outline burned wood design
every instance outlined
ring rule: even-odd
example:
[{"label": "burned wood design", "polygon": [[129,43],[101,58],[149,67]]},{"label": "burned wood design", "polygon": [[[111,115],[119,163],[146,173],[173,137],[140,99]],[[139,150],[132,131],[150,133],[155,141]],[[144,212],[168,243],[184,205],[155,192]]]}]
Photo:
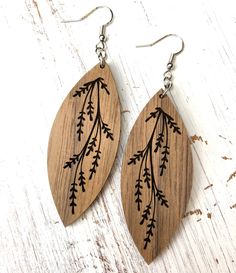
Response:
[{"label": "burned wood design", "polygon": [[[113,134],[110,129],[108,124],[105,123],[102,117],[100,106],[100,92],[106,92],[107,95],[111,95],[103,78],[99,77],[93,81],[88,82],[74,92],[73,97],[80,98],[84,95],[85,97],[82,106],[82,108],[78,115],[78,121],[76,125],[77,130],[76,132],[79,143],[82,138],[84,133],[83,128],[86,122],[93,122],[92,128],[84,145],[80,152],[70,157],[68,161],[64,164],[63,169],[68,169],[75,168],[74,177],[72,183],[71,182],[69,201],[70,205],[72,214],[76,213],[75,212],[75,208],[77,205],[76,201],[77,197],[76,194],[78,191],[78,184],[82,191],[82,192],[86,192],[86,178],[85,171],[83,165],[85,157],[91,156],[93,159],[89,171],[89,175],[88,180],[92,179],[96,173],[99,166],[99,160],[101,159],[102,153],[101,148],[100,150],[102,139],[102,134],[104,134],[106,138],[110,139],[112,142],[114,139]],[[96,95],[96,106],[94,105],[95,97]]]},{"label": "burned wood design", "polygon": [[[159,107],[156,107],[154,112],[151,112],[149,116],[145,121],[146,123],[151,119],[155,119],[155,124],[152,133],[148,142],[145,148],[136,152],[129,160],[128,165],[135,164],[133,165],[140,164],[138,174],[135,185],[135,202],[137,205],[137,210],[140,211],[142,202],[142,193],[143,187],[147,187],[148,190],[151,191],[151,196],[148,204],[145,204],[145,207],[142,212],[141,218],[140,225],[146,223],[147,227],[146,236],[144,239],[144,249],[146,249],[151,240],[153,236],[153,232],[157,225],[157,220],[155,217],[157,203],[159,202],[161,206],[169,207],[168,201],[165,195],[162,190],[157,187],[156,180],[154,173],[153,153],[161,153],[161,163],[159,166],[159,175],[163,176],[167,167],[168,161],[168,157],[170,153],[169,138],[169,133],[176,133],[181,135],[181,131],[177,124],[172,117],[165,112]],[[160,131],[157,129],[159,124]]]}]

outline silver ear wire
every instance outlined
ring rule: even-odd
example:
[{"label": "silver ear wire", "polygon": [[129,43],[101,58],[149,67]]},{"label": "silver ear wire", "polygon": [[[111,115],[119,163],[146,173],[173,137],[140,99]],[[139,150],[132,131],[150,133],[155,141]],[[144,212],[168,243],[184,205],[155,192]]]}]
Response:
[{"label": "silver ear wire", "polygon": [[111,15],[111,17],[109,21],[101,26],[100,31],[99,38],[99,42],[96,46],[96,47],[95,51],[97,55],[100,62],[100,65],[103,69],[105,65],[105,61],[107,57],[107,55],[105,49],[105,44],[106,40],[105,31],[107,26],[112,22],[113,18],[114,17],[113,12],[109,7],[105,6],[97,6],[82,17],[78,19],[72,20],[63,20],[62,23],[69,23],[78,22],[82,21],[88,17],[97,10],[103,8],[108,9]]},{"label": "silver ear wire", "polygon": [[135,46],[138,48],[147,47],[155,46],[154,45],[167,38],[172,36],[177,38],[181,40],[181,47],[178,51],[174,52],[171,53],[169,60],[167,64],[167,70],[164,74],[164,81],[163,79],[164,85],[164,90],[161,96],[164,97],[169,90],[171,89],[172,85],[172,75],[171,71],[173,68],[174,67],[173,64],[175,57],[183,51],[185,46],[184,43],[183,39],[179,36],[175,34],[168,34],[149,44]]}]

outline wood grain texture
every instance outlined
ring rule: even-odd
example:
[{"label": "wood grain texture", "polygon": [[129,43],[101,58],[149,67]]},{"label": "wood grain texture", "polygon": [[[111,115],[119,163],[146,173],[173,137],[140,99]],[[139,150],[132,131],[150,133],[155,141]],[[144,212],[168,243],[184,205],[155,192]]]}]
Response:
[{"label": "wood grain texture", "polygon": [[98,64],[84,75],[68,94],[58,112],[51,131],[48,149],[48,171],[51,190],[57,209],[64,224],[66,226],[74,222],[91,204],[97,196],[106,181],[114,162],[118,146],[120,133],[120,104],[114,80],[108,65],[103,68]]},{"label": "wood grain texture", "polygon": [[151,99],[140,114],[131,131],[124,154],[122,169],[122,176],[121,189],[122,199],[126,220],[131,234],[138,249],[148,264],[152,262],[156,257],[170,242],[174,233],[179,225],[185,211],[189,198],[192,182],[192,159],[190,143],[185,127],[180,116],[175,109],[173,104],[167,96],[161,97],[163,90],[159,90]]},{"label": "wood grain texture", "polygon": [[[0,146],[0,273],[111,273],[235,273],[236,241],[236,196],[236,132],[235,128],[236,120],[236,52],[235,1],[206,0],[192,1],[183,0],[175,1],[138,0],[114,1],[72,0],[68,1],[54,0],[35,0],[15,1],[1,0],[0,7],[1,36],[0,65],[1,76],[0,111],[1,137]],[[162,84],[164,71],[171,51],[179,48],[175,40],[168,39],[152,48],[135,49],[135,45],[148,43],[168,33],[176,33],[185,39],[185,51],[177,56],[173,73],[173,88],[169,95],[193,140],[191,146],[193,154],[193,184],[187,211],[170,245],[149,265],[141,257],[128,230],[123,211],[120,192],[121,166],[124,149],[131,130],[142,109]],[[47,156],[48,138],[56,113],[71,87],[97,62],[97,56],[94,52],[99,33],[99,26],[110,18],[106,10],[101,9],[82,22],[70,24],[61,24],[62,19],[77,19],[97,5],[109,5],[115,13],[113,23],[106,29],[108,62],[115,79],[121,103],[121,138],[116,160],[106,184],[91,207],[72,225],[64,228],[52,199],[47,173]],[[223,160],[224,156],[233,160]],[[206,217],[211,212],[211,218]]]}]

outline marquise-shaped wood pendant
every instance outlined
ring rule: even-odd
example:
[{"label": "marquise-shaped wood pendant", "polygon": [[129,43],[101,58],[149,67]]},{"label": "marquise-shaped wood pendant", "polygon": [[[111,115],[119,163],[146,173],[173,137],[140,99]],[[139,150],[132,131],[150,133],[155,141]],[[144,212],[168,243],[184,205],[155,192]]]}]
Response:
[{"label": "marquise-shaped wood pendant", "polygon": [[48,172],[51,189],[54,201],[60,216],[65,226],[69,225],[75,221],[90,205],[101,190],[111,170],[116,154],[118,146],[120,133],[120,104],[114,80],[108,65],[103,68],[98,64],[86,74],[81,79],[73,88],[63,102],[55,119],[51,132],[48,149]]},{"label": "marquise-shaped wood pendant", "polygon": [[145,107],[138,118],[130,134],[123,159],[121,193],[122,191],[122,201],[125,215],[129,230],[138,249],[148,264],[151,263],[160,252],[167,246],[180,223],[186,208],[190,193],[192,181],[192,161],[191,148],[186,129],[180,117],[168,96],[161,97],[163,90],[160,90],[149,102]]}]

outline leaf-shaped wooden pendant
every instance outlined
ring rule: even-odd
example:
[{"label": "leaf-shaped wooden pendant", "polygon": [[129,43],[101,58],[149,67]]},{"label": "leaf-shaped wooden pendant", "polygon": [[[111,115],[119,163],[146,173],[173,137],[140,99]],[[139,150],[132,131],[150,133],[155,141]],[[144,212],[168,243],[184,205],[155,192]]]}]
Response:
[{"label": "leaf-shaped wooden pendant", "polygon": [[118,146],[120,131],[120,105],[118,96],[112,74],[107,64],[102,69],[99,64],[82,77],[82,78],[74,87],[65,99],[56,116],[51,132],[48,150],[48,171],[51,190],[59,214],[65,226],[74,222],[89,206],[94,200],[102,188],[109,174],[115,158]]},{"label": "leaf-shaped wooden pendant", "polygon": [[129,230],[137,247],[147,263],[152,262],[159,253],[166,247],[179,224],[185,211],[186,205],[189,197],[192,181],[192,160],[190,144],[185,127],[179,115],[173,105],[168,96],[160,97],[163,91],[161,89],[149,102],[145,107],[138,118],[133,128],[129,137],[124,156],[122,170],[122,181],[121,188],[124,211]]}]

